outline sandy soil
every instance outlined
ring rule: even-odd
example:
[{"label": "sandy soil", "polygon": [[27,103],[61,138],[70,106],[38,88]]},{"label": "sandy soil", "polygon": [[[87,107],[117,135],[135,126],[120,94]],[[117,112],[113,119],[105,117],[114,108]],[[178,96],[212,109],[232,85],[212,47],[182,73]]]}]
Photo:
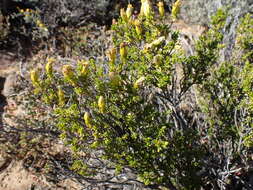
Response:
[{"label": "sandy soil", "polygon": [[78,184],[73,181],[69,179],[63,181],[58,184],[50,184],[43,175],[40,175],[32,173],[32,172],[25,169],[24,168],[22,164],[22,161],[18,161],[10,160],[7,159],[5,164],[6,164],[2,171],[0,171],[0,190],[77,190],[81,189],[81,188]]}]

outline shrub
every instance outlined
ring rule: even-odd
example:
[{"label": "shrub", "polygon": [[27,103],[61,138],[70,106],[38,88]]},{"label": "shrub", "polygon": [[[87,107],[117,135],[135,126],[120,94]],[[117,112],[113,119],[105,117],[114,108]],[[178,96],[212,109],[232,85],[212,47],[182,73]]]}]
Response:
[{"label": "shrub", "polygon": [[[60,137],[70,146],[77,156],[72,169],[82,175],[95,175],[98,168],[81,161],[78,156],[82,152],[89,156],[93,152],[98,152],[99,159],[111,161],[116,173],[121,173],[126,167],[138,175],[138,181],[142,182],[148,187],[158,188],[162,186],[171,189],[199,189],[209,183],[212,187],[229,188],[233,184],[233,180],[240,178],[240,174],[233,167],[247,158],[247,154],[241,154],[247,150],[243,143],[244,138],[246,144],[251,146],[252,135],[246,136],[245,131],[251,130],[252,103],[251,48],[246,39],[250,36],[251,16],[245,17],[239,30],[246,31],[239,37],[243,55],[241,59],[219,64],[219,52],[223,47],[222,42],[223,38],[222,31],[226,18],[226,13],[220,9],[214,17],[209,30],[205,32],[195,44],[195,54],[191,56],[186,55],[179,42],[179,32],[171,30],[170,25],[166,25],[163,14],[155,15],[148,0],[143,0],[140,15],[132,15],[132,7],[128,6],[127,10],[121,9],[119,20],[112,25],[113,35],[113,46],[108,51],[108,60],[98,61],[93,58],[81,59],[71,64],[65,64],[62,68],[62,73],[56,72],[53,67],[55,60],[48,60],[42,73],[35,69],[31,73],[31,78],[34,89],[34,98],[49,110],[53,123],[61,133]],[[188,98],[198,89],[198,100],[193,108],[189,106]],[[235,65],[246,63],[242,74],[237,73],[241,69]]]}]

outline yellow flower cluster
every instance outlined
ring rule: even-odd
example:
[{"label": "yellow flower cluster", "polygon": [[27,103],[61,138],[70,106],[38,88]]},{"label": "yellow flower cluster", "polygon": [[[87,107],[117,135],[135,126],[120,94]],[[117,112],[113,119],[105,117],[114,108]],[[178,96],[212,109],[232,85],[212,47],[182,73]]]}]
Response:
[{"label": "yellow flower cluster", "polygon": [[39,19],[37,18],[38,16],[38,12],[31,9],[22,9],[18,8],[19,12],[20,13],[24,15],[25,17],[29,17],[33,18],[33,20],[37,27],[39,28],[47,31],[48,30],[44,23]]},{"label": "yellow flower cluster", "polygon": [[[127,23],[134,24],[136,27],[136,31],[138,35],[141,33],[140,25],[139,25],[138,21],[135,21],[132,17],[134,9],[135,8],[131,5],[133,4],[129,4],[126,10],[126,12],[124,8],[120,9],[120,15],[123,21],[124,21]],[[142,16],[149,17],[151,16],[153,11],[152,4],[150,1],[151,0],[141,0],[141,5],[140,14],[139,14],[142,18]],[[165,12],[164,3],[161,1],[160,0],[157,4],[160,16],[163,17],[165,16]],[[113,21],[114,24],[117,22]]]},{"label": "yellow flower cluster", "polygon": [[27,14],[36,12],[33,10],[28,8],[26,9],[21,9],[18,7],[19,12],[22,13]]}]

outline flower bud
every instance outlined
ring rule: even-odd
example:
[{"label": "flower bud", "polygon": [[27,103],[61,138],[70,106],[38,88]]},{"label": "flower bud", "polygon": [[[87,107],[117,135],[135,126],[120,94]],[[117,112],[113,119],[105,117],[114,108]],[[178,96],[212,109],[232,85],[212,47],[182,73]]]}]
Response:
[{"label": "flower bud", "polygon": [[66,105],[65,104],[65,96],[64,92],[61,87],[58,87],[58,93],[57,91],[58,98],[58,102],[60,106]]},{"label": "flower bud", "polygon": [[53,70],[52,63],[56,60],[53,58],[49,58],[45,67],[46,73],[49,77],[52,77],[53,75]]},{"label": "flower bud", "polygon": [[114,64],[116,59],[116,49],[114,48],[110,48],[112,49],[108,50],[107,56],[108,56],[111,63]]},{"label": "flower bud", "polygon": [[124,61],[127,55],[126,44],[125,42],[124,42],[120,44],[120,53],[121,61]]},{"label": "flower bud", "polygon": [[136,19],[134,22],[135,28],[137,35],[141,36],[142,32],[142,30],[140,20]]},{"label": "flower bud", "polygon": [[52,67],[52,63],[50,62],[48,62],[45,67],[46,71],[46,74],[50,77],[52,77],[52,71],[53,71]]},{"label": "flower bud", "polygon": [[91,127],[91,120],[89,112],[85,112],[84,116],[84,120],[87,127]]},{"label": "flower bud", "polygon": [[82,65],[81,74],[85,76],[86,74],[87,76],[87,74],[89,70],[88,71],[89,63],[88,61],[84,61],[83,63],[82,61]]},{"label": "flower bud", "polygon": [[142,0],[141,10],[141,14],[142,14],[147,17],[149,17],[151,14],[152,9],[151,4],[149,0]]},{"label": "flower bud", "polygon": [[180,13],[181,0],[177,0],[173,5],[172,8],[172,12],[171,13],[172,19],[177,19],[178,15],[179,11]]},{"label": "flower bud", "polygon": [[146,0],[141,0],[141,6],[139,15],[142,16],[144,15],[143,6],[143,5]]},{"label": "flower bud", "polygon": [[127,22],[128,19],[125,11],[123,7],[121,10],[120,8],[120,15],[123,21]]},{"label": "flower bud", "polygon": [[136,89],[140,87],[140,85],[141,87],[144,81],[145,81],[145,77],[143,76],[139,78],[134,84],[134,88],[136,88]]},{"label": "flower bud", "polygon": [[133,6],[130,4],[129,3],[126,11],[126,15],[128,19],[130,19],[133,13]]},{"label": "flower bud", "polygon": [[105,113],[105,101],[103,96],[100,96],[98,100],[98,104],[99,110],[101,113]]},{"label": "flower bud", "polygon": [[32,83],[34,86],[38,86],[39,84],[39,75],[38,70],[34,70],[36,69],[33,70],[30,72],[30,76]]},{"label": "flower bud", "polygon": [[159,12],[159,13],[161,17],[164,17],[165,11],[164,7],[164,3],[161,1],[157,4]]}]

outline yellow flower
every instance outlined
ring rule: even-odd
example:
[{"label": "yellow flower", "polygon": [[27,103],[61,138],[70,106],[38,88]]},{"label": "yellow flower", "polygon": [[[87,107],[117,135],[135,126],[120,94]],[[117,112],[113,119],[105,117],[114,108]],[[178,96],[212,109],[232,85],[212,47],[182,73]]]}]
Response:
[{"label": "yellow flower", "polygon": [[127,18],[126,12],[125,12],[124,8],[121,8],[120,11],[120,15],[123,20],[123,21],[127,22],[128,19]]},{"label": "yellow flower", "polygon": [[141,16],[144,15],[143,5],[146,0],[141,0],[141,4],[140,13]]},{"label": "yellow flower", "polygon": [[55,60],[54,58],[49,58],[45,67],[46,70],[46,74],[50,77],[54,76],[53,75],[53,70],[52,63],[56,61]]},{"label": "yellow flower", "polygon": [[126,15],[129,20],[132,15],[133,11],[133,6],[130,4],[129,3],[126,11]]},{"label": "yellow flower", "polygon": [[39,26],[41,23],[41,21],[39,20],[36,21],[37,26]]},{"label": "yellow flower", "polygon": [[99,110],[101,113],[105,113],[105,101],[103,96],[100,96],[98,100],[98,104]]},{"label": "yellow flower", "polygon": [[84,116],[84,120],[87,127],[91,127],[91,120],[89,112],[85,112]]},{"label": "yellow flower", "polygon": [[78,63],[81,64],[81,75],[85,76],[85,74],[86,76],[89,70],[88,69],[89,65],[89,61],[83,60],[79,60]]},{"label": "yellow flower", "polygon": [[177,0],[173,5],[172,8],[172,12],[171,13],[172,19],[177,19],[179,12],[180,12],[181,0]]},{"label": "yellow flower", "polygon": [[37,26],[40,28],[44,28],[46,26],[42,23],[41,23]]},{"label": "yellow flower", "polygon": [[62,106],[65,104],[65,96],[64,92],[61,87],[58,87],[58,93],[57,91],[59,105]]},{"label": "yellow flower", "polygon": [[74,74],[73,69],[70,65],[64,65],[62,69],[62,72],[65,78],[73,78]]},{"label": "yellow flower", "polygon": [[144,14],[144,16],[149,17],[151,14],[152,9],[151,4],[149,0],[142,0],[141,10],[141,14]]},{"label": "yellow flower", "polygon": [[139,78],[134,84],[134,88],[136,88],[136,89],[140,87],[140,85],[141,87],[144,81],[145,81],[145,77],[143,76]]},{"label": "yellow flower", "polygon": [[157,4],[159,12],[159,13],[161,17],[164,17],[165,11],[164,7],[164,3],[161,1]]},{"label": "yellow flower", "polygon": [[116,50],[114,47],[112,48],[109,50],[108,49],[107,56],[108,56],[111,63],[114,64],[116,59]]},{"label": "yellow flower", "polygon": [[46,74],[50,77],[52,77],[52,71],[53,71],[52,67],[52,63],[50,62],[48,62],[45,67],[46,71]]},{"label": "yellow flower", "polygon": [[38,70],[34,70],[36,69],[33,70],[30,72],[30,76],[32,83],[34,86],[38,86],[39,84],[39,75]]},{"label": "yellow flower", "polygon": [[140,37],[142,33],[141,23],[139,19],[136,19],[134,22],[136,32]]},{"label": "yellow flower", "polygon": [[127,55],[126,44],[125,42],[124,42],[120,44],[120,53],[121,61],[124,61]]}]

